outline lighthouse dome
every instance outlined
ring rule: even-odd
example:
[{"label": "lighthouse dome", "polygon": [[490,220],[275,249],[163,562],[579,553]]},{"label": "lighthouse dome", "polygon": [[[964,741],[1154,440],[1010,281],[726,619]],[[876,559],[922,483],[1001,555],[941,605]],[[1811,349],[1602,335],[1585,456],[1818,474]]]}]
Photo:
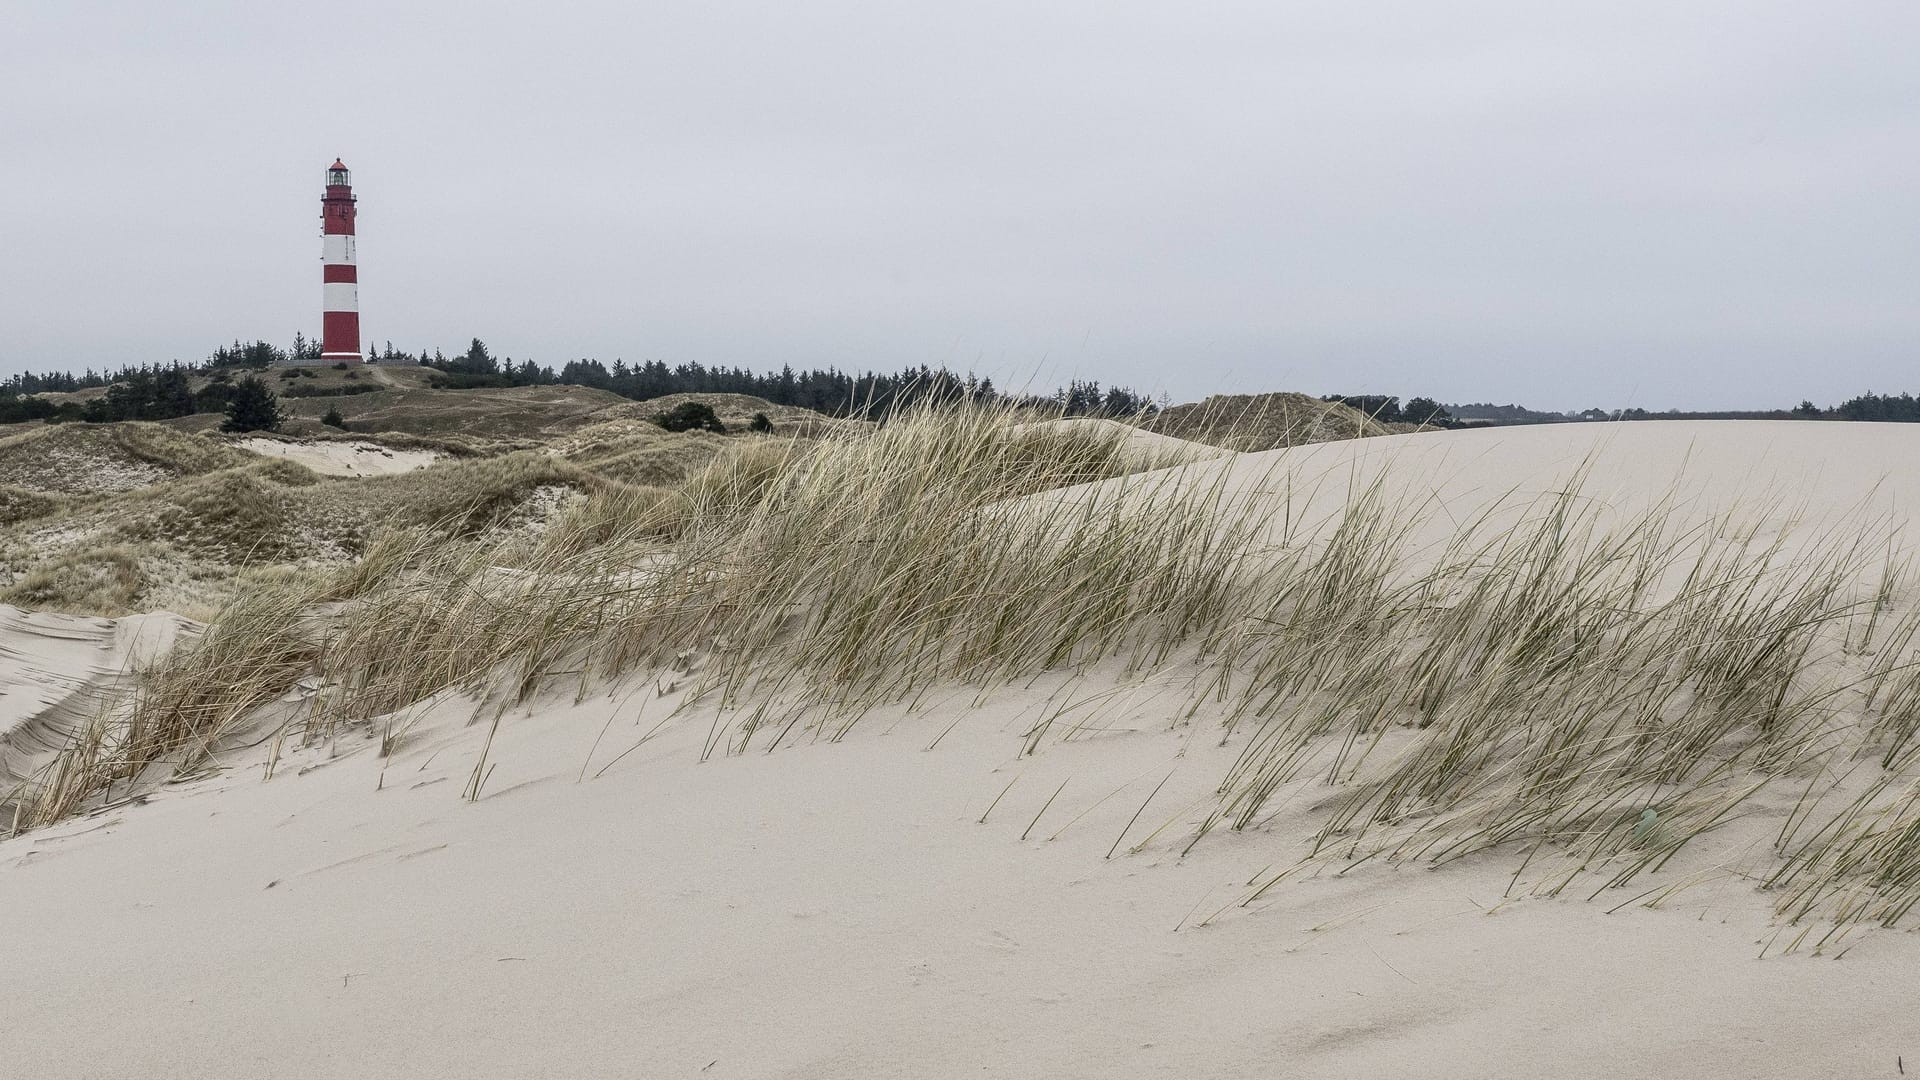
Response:
[{"label": "lighthouse dome", "polygon": [[346,185],[350,183],[350,175],[347,168],[340,159],[336,158],[335,162],[327,169],[327,182],[329,186],[335,186]]}]

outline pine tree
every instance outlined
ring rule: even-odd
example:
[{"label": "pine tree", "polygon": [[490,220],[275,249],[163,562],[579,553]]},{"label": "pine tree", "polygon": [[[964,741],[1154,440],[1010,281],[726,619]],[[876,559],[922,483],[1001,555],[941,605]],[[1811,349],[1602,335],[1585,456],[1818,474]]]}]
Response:
[{"label": "pine tree", "polygon": [[226,409],[226,419],[221,426],[223,431],[240,432],[277,429],[286,417],[279,408],[277,396],[258,378],[249,374],[235,384]]},{"label": "pine tree", "polygon": [[469,351],[453,366],[454,370],[461,373],[483,375],[497,373],[496,362],[483,342],[476,337],[471,340]]}]

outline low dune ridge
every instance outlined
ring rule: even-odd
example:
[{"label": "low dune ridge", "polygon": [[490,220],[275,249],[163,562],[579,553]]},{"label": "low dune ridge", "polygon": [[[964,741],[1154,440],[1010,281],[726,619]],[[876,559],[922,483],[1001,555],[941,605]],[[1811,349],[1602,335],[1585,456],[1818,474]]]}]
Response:
[{"label": "low dune ridge", "polygon": [[[1920,428],[1828,423],[1641,423],[1405,434],[1242,453],[1187,449],[1102,421],[1047,425],[1042,440],[1014,414],[920,414],[813,443],[730,444],[680,489],[629,503],[599,491],[539,537],[487,545],[382,541],[330,580],[244,598],[157,665],[146,696],[60,755],[61,805],[26,784],[26,832],[0,844],[0,908],[36,932],[0,969],[13,1008],[0,1059],[35,1075],[257,1076],[297,1057],[312,1076],[1358,1076],[1528,1077],[1893,1075],[1913,1055],[1910,909],[1920,896],[1920,596],[1910,570]],[[103,1009],[134,1028],[79,1061],[66,1049]]]},{"label": "low dune ridge", "polygon": [[245,463],[246,456],[216,440],[191,436],[155,423],[129,422],[103,425],[69,424],[31,427],[16,433],[0,434],[0,487],[60,496],[88,496],[132,491],[184,476],[198,475]]},{"label": "low dune ridge", "polygon": [[736,430],[747,428],[757,414],[767,417],[775,432],[784,435],[814,436],[826,433],[856,430],[866,425],[867,421],[831,416],[809,408],[779,405],[761,398],[746,394],[690,392],[671,394],[633,402],[630,411],[632,415],[650,420],[688,402],[707,404],[726,427]]},{"label": "low dune ridge", "polygon": [[[628,413],[633,403],[610,392],[582,386],[532,386],[454,390],[423,388],[410,383],[366,393],[323,397],[281,397],[282,404],[300,420],[289,427],[299,433],[321,430],[317,422],[329,410],[338,410],[353,431],[409,433],[428,436],[466,436],[505,440],[541,439]],[[370,377],[395,374],[385,369],[368,369]]]},{"label": "low dune ridge", "polygon": [[1388,425],[1344,403],[1325,401],[1300,393],[1278,392],[1248,395],[1213,395],[1198,403],[1184,404],[1160,410],[1142,421],[1149,430],[1186,440],[1238,451],[1259,451],[1331,441],[1373,437],[1409,430],[1407,425]]},{"label": "low dune ridge", "polygon": [[[1887,555],[1898,560],[1920,542],[1906,527],[1920,501],[1920,443],[1902,426],[1875,423],[1767,421],[1637,421],[1419,432],[1244,453],[1186,468],[1172,479],[1182,489],[1212,485],[1257,513],[1280,506],[1284,513],[1275,523],[1336,520],[1363,495],[1421,522],[1413,539],[1429,545],[1446,543],[1482,514],[1503,526],[1515,524],[1532,501],[1561,491],[1575,494],[1583,520],[1615,528],[1657,511],[1668,526],[1698,528],[1719,520],[1727,529],[1758,526],[1799,545],[1839,525],[1899,534]],[[1118,480],[1045,497],[1103,496],[1137,482]]]},{"label": "low dune ridge", "polygon": [[[769,438],[746,427],[754,411],[770,409],[781,445],[825,432],[856,431],[865,426],[740,395],[681,396],[667,401],[710,400],[733,422],[728,434],[666,431],[651,420],[662,405],[571,394],[579,388],[521,388],[513,407],[473,424],[459,422],[470,410],[486,413],[485,391],[429,390],[419,370],[371,368],[341,372],[325,368],[293,381],[335,388],[360,375],[413,396],[387,413],[352,413],[353,433],[301,420],[282,432],[239,435],[183,430],[184,422],[35,425],[0,436],[0,603],[110,617],[159,607],[207,618],[250,577],[306,573],[358,558],[374,535],[393,528],[433,529],[460,540],[503,527],[523,537],[590,493],[605,496],[595,507],[657,501],[736,443]],[[349,396],[369,408],[386,400],[377,393]],[[364,430],[387,423],[433,431]],[[309,404],[350,398],[291,398]]]}]

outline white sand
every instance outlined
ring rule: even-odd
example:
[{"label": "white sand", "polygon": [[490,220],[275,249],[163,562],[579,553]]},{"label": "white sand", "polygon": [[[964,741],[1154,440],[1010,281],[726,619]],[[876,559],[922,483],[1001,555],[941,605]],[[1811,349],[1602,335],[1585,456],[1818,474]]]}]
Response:
[{"label": "white sand", "polygon": [[198,625],[165,612],[114,619],[26,611],[0,604],[0,799],[36,770],[100,712],[116,688],[126,685],[133,668],[171,647],[181,635],[197,633]]},{"label": "white sand", "polygon": [[[1564,489],[1572,479],[1602,523],[1620,524],[1664,501],[1673,507],[1672,523],[1691,526],[1726,518],[1743,524],[1759,522],[1764,536],[1786,535],[1789,548],[1812,541],[1822,530],[1883,530],[1912,519],[1920,504],[1920,429],[1900,424],[1774,421],[1649,421],[1490,428],[1345,440],[1203,460],[1164,472],[1041,494],[1035,498],[1074,498],[1103,487],[1131,485],[1150,490],[1155,483],[1210,484],[1225,472],[1224,490],[1263,497],[1274,533],[1282,531],[1281,504],[1294,523],[1332,520],[1352,497],[1377,482],[1390,504],[1420,511],[1425,523],[1413,536],[1436,550],[1489,505],[1502,507],[1489,519],[1511,524],[1541,495]],[[1905,537],[1907,552],[1920,551],[1920,528]]]},{"label": "white sand", "polygon": [[1744,511],[1816,523],[1863,509],[1906,518],[1920,507],[1920,429],[1898,424],[1744,421],[1646,422],[1555,425],[1437,432],[1316,444],[1289,450],[1243,455],[1222,463],[1242,486],[1257,482],[1280,461],[1300,475],[1320,478],[1322,498],[1343,497],[1349,477],[1362,484],[1384,474],[1389,491],[1431,498],[1449,509],[1440,520],[1457,519],[1510,492],[1526,495],[1555,489],[1589,465],[1581,490],[1603,506],[1623,514],[1643,509],[1673,492],[1684,517],[1703,518],[1739,506]]},{"label": "white sand", "polygon": [[[471,700],[429,702],[415,742],[384,764],[363,735],[294,755],[264,784],[252,750],[221,776],[164,789],[152,801],[1,842],[0,1074],[42,1077],[1627,1077],[1895,1077],[1900,1059],[1920,1060],[1920,937],[1862,931],[1844,958],[1756,957],[1772,926],[1768,898],[1724,873],[1657,910],[1611,908],[1623,898],[1502,901],[1513,860],[1475,859],[1436,871],[1379,869],[1288,882],[1249,907],[1236,906],[1257,873],[1299,857],[1300,805],[1248,833],[1214,833],[1182,859],[1179,823],[1137,854],[1104,857],[1152,786],[1171,776],[1126,843],[1199,804],[1236,750],[1207,730],[1171,726],[1151,687],[1101,704],[1103,731],[1017,758],[1019,735],[1051,695],[1096,696],[1117,673],[996,692],[980,709],[962,692],[916,716],[870,715],[844,740],[697,763],[706,717],[679,722],[594,778],[674,704],[643,680],[577,705],[566,687],[505,719],[482,800],[458,798],[481,747]],[[1605,445],[1593,477],[1624,500],[1691,457],[1690,475],[1711,479],[1702,506],[1739,480],[1822,513],[1860,501],[1881,471],[1897,474],[1874,496],[1904,514],[1920,488],[1920,426],[1718,424],[1590,426],[1408,436],[1290,450],[1329,468],[1397,455],[1422,482],[1454,494],[1454,513]],[[1663,880],[1740,859],[1741,845],[1779,825],[1770,803],[1744,833],[1717,834]],[[1257,469],[1246,454],[1188,468]]]},{"label": "white sand", "polygon": [[351,441],[293,442],[264,438],[250,438],[236,443],[240,448],[266,456],[291,460],[323,475],[338,476],[378,476],[405,473],[434,463],[442,456],[435,451],[389,449],[370,442]]}]

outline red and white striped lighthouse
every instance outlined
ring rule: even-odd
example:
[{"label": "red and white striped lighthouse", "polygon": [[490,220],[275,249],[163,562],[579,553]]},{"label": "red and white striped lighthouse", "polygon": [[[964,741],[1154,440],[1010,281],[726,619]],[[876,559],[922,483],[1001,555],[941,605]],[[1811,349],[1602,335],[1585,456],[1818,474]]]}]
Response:
[{"label": "red and white striped lighthouse", "polygon": [[325,194],[322,199],[323,217],[323,335],[321,360],[327,362],[357,362],[361,361],[355,244],[356,197],[352,193],[349,170],[337,158],[327,171]]}]

